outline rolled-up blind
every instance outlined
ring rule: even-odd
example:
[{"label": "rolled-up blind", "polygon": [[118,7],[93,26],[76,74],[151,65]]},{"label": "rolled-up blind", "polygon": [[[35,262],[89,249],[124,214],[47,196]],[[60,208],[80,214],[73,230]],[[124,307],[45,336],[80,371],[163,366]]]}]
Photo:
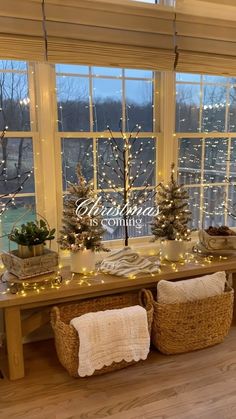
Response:
[{"label": "rolled-up blind", "polygon": [[45,5],[48,60],[53,62],[78,63],[96,65],[137,68],[141,67],[153,69],[173,69],[175,56],[174,49],[174,28],[173,24],[174,16],[173,12],[168,12],[160,10],[154,6],[153,9],[127,4],[110,4],[105,2],[98,2],[86,0],[69,0],[65,1],[59,0],[46,0]]},{"label": "rolled-up blind", "polygon": [[[0,0],[0,57],[5,58],[57,62],[72,64],[83,64],[90,65],[156,69],[189,72],[236,75],[236,20],[226,19],[226,13],[219,18],[214,18],[209,14],[208,18],[200,16],[206,11],[210,11],[212,6],[212,0],[179,0],[175,14],[171,9],[167,9],[154,5],[131,2],[127,4],[105,0]],[[228,6],[227,13],[232,10],[236,11],[236,7]]]},{"label": "rolled-up blind", "polygon": [[43,25],[42,3],[41,0],[0,0],[0,58],[7,58],[25,60],[37,60],[41,61],[45,59],[45,43]]},{"label": "rolled-up blind", "polygon": [[199,72],[211,74],[219,74],[236,75],[236,22],[216,19],[185,15],[186,14],[177,14],[176,19],[176,41],[177,49],[176,70],[183,72]]}]

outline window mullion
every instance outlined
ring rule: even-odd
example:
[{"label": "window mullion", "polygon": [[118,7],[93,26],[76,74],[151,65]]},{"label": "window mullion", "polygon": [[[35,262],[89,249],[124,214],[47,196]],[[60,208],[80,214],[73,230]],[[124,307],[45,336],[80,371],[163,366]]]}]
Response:
[{"label": "window mullion", "polygon": [[201,74],[200,89],[200,99],[199,116],[199,130],[201,133],[202,129],[202,122],[203,106],[203,93],[204,95],[203,90],[203,77]]},{"label": "window mullion", "polygon": [[160,120],[160,127],[162,135],[158,143],[159,158],[158,163],[159,167],[160,179],[166,183],[168,182],[170,174],[170,169],[172,161],[177,165],[177,156],[178,146],[174,132],[175,120],[175,73],[171,72],[163,72],[161,75],[161,81],[160,110],[161,117]]},{"label": "window mullion", "polygon": [[205,138],[202,138],[201,141],[202,141],[201,164],[201,172],[200,177],[201,175],[200,182],[200,215],[199,226],[204,229],[205,214],[204,195],[204,172],[205,154]]},{"label": "window mullion", "polygon": [[[53,70],[51,65],[47,63],[37,63],[35,68],[36,80],[36,90],[37,102],[39,106],[38,111],[39,146],[41,156],[40,167],[40,173],[42,180],[44,215],[51,227],[58,226],[57,222],[58,218],[57,216],[58,190],[56,181],[56,177],[61,180],[57,175],[58,167],[61,163],[59,154],[55,152],[55,147],[54,140],[56,121],[54,109],[54,99],[55,89],[53,85],[53,80],[52,76]],[[53,241],[53,246],[56,250],[57,246],[56,241]]]},{"label": "window mullion", "polygon": [[37,120],[38,114],[38,106],[36,102],[35,81],[35,64],[29,62],[28,67],[28,79],[29,93],[30,103],[29,101],[30,108],[30,112],[31,132],[28,133],[32,135],[33,148],[34,168],[35,189],[36,209],[37,213],[42,214],[44,213],[43,188],[41,172],[41,156],[38,131],[38,124]]},{"label": "window mullion", "polygon": [[229,115],[230,99],[230,84],[228,81],[226,91],[226,104],[225,121],[225,132],[228,132],[226,131],[230,130],[229,125]]},{"label": "window mullion", "polygon": [[[161,73],[159,72],[154,72],[153,74],[154,78],[153,85],[153,131],[156,132],[160,132],[160,126],[161,110],[160,95],[161,77]],[[157,184],[159,181],[160,173],[160,169],[159,165],[160,165],[159,159],[162,159],[163,157],[160,152],[160,144],[162,141],[161,135],[158,135],[158,137],[155,137],[155,143],[156,147],[155,152],[155,163],[156,161],[155,168],[155,183]]]},{"label": "window mullion", "polygon": [[89,67],[89,105],[90,125],[90,129],[91,133],[93,133],[93,175],[94,189],[95,195],[97,192],[97,187],[98,189],[97,180],[97,140],[93,132],[95,127],[94,119],[94,117],[97,125],[96,111],[93,94],[93,82],[92,71],[92,67]]},{"label": "window mullion", "polygon": [[[227,156],[226,165],[226,179],[230,180],[230,172],[231,154],[231,138],[228,138]],[[225,182],[225,189],[224,198],[225,196],[224,202],[225,206],[224,215],[224,221],[225,225],[227,225],[228,211],[227,211],[229,196],[229,182]]]},{"label": "window mullion", "polygon": [[[126,104],[126,96],[125,75],[125,71],[126,70],[122,69],[122,129],[124,133],[126,130],[126,111],[127,113]],[[127,120],[128,122],[128,117]]]}]

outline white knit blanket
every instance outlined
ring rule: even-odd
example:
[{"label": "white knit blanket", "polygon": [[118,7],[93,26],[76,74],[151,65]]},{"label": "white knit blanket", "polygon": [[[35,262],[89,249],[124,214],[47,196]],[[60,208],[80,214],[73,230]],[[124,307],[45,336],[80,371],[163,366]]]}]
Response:
[{"label": "white knit blanket", "polygon": [[72,319],[70,323],[78,332],[80,341],[79,350],[79,364],[78,373],[80,377],[91,376],[95,370],[99,370],[105,366],[109,366],[114,362],[118,363],[124,360],[128,362],[133,361],[146,360],[150,347],[150,336],[148,330],[147,312],[142,306],[133,306],[125,308],[103,311],[85,314],[79,317]]},{"label": "white knit blanket", "polygon": [[100,267],[100,271],[111,274],[115,275],[128,277],[135,276],[146,273],[155,273],[159,271],[159,260],[152,261],[147,258],[141,257],[138,253],[133,251],[130,247],[125,247],[125,248],[111,252],[101,263]]}]

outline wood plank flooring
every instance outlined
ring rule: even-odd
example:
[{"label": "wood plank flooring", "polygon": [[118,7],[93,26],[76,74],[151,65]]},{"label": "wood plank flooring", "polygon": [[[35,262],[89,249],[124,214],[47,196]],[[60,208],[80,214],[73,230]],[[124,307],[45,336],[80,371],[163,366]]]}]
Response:
[{"label": "wood plank flooring", "polygon": [[26,378],[11,383],[7,378],[0,379],[0,419],[88,419],[101,418],[122,419],[166,419],[170,418],[183,419],[236,419],[236,326],[231,329],[230,335],[223,344],[197,352],[173,356],[165,356],[153,351],[147,361],[120,371],[101,376],[82,379],[70,378],[58,362],[52,340],[25,345],[26,367]]}]

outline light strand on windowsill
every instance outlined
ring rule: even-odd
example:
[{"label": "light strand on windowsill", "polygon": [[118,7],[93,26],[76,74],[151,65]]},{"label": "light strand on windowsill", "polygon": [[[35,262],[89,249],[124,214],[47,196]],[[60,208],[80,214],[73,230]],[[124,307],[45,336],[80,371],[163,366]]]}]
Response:
[{"label": "light strand on windowsill", "polygon": [[[93,285],[106,284],[106,277],[108,277],[108,282],[112,275],[104,273],[100,276],[99,271],[94,271],[88,272],[82,275],[79,275],[72,273],[64,279],[62,271],[63,266],[59,266],[59,270],[46,280],[42,281],[42,283],[22,281],[21,286],[17,288],[17,284],[12,281],[6,282],[2,280],[2,284],[7,284],[3,291],[0,291],[0,297],[8,294],[10,295],[15,294],[21,297],[26,297],[27,295],[38,294],[46,290],[59,290],[60,288],[64,288],[71,284],[72,282],[82,287],[92,287]],[[150,277],[158,279],[158,276],[163,273],[167,273],[170,268],[173,273],[181,272],[181,268],[186,265],[199,265],[199,267],[204,267],[208,266],[214,262],[224,262],[229,257],[221,255],[217,256],[201,254],[199,251],[197,254],[191,253],[186,253],[184,258],[177,262],[170,262],[160,257],[161,264],[158,272],[145,275]],[[123,277],[124,280],[134,280],[138,277],[132,274],[127,278]],[[4,266],[1,264],[0,269],[4,270]]]}]

